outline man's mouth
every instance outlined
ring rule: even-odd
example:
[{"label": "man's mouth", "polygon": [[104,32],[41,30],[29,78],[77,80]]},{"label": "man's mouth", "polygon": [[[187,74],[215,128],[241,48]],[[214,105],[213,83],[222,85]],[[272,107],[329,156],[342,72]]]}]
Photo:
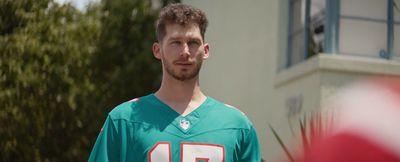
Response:
[{"label": "man's mouth", "polygon": [[193,65],[193,63],[191,62],[175,62],[176,65],[187,66]]}]

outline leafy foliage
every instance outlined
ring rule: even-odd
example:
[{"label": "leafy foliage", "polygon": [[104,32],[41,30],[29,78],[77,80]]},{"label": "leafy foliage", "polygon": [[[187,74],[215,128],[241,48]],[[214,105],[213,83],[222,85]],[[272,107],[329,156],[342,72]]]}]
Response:
[{"label": "leafy foliage", "polygon": [[[155,40],[154,31],[154,22],[157,12],[149,1],[112,0],[105,0],[98,4],[91,4],[86,11],[79,11],[69,4],[61,5],[49,0],[0,0],[0,161],[86,161],[105,117],[112,107],[130,98],[143,95],[157,89],[161,73],[158,61],[154,59],[151,53],[151,44]],[[162,6],[170,1],[162,1]]]}]

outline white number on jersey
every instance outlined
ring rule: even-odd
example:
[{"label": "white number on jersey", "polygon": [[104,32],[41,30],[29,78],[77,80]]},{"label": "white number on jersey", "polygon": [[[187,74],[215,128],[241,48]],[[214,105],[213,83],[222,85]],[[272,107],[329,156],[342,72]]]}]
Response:
[{"label": "white number on jersey", "polygon": [[[208,162],[225,162],[224,147],[219,145],[213,144],[198,143],[194,143],[184,142],[185,143],[181,143],[180,150],[181,148],[181,154],[180,156],[181,162],[197,162],[201,160]],[[149,162],[172,162],[171,148],[170,143],[166,142],[159,142],[151,149],[148,155]]]},{"label": "white number on jersey", "polygon": [[148,155],[148,161],[151,162],[172,162],[171,148],[170,143],[166,142],[158,142],[160,143],[156,143],[156,144],[150,151]]}]

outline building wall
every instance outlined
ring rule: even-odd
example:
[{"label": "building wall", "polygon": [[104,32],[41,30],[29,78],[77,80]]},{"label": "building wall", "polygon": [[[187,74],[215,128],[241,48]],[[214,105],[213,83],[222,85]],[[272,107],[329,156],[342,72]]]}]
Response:
[{"label": "building wall", "polygon": [[[204,92],[208,95],[234,106],[246,113],[253,122],[258,133],[260,140],[262,157],[268,161],[280,161],[286,157],[270,130],[268,124],[272,125],[278,132],[288,146],[295,146],[298,135],[299,118],[321,107],[322,102],[339,88],[355,80],[373,75],[400,75],[400,62],[391,61],[374,58],[364,58],[331,54],[320,54],[310,59],[295,65],[289,69],[285,69],[286,52],[287,10],[288,0],[253,0],[249,1],[235,0],[183,0],[183,2],[197,7],[205,11],[209,19],[209,27],[206,34],[206,40],[210,45],[210,58],[205,61],[201,74],[200,83]],[[295,147],[289,147],[295,151]]]},{"label": "building wall", "polygon": [[205,11],[209,19],[209,27],[206,34],[206,42],[210,43],[210,49],[211,53],[210,58],[206,60],[202,70],[200,83],[206,94],[214,97],[240,109],[252,120],[257,130],[261,140],[262,156],[265,157],[275,154],[277,150],[273,150],[267,145],[278,145],[272,139],[267,125],[272,119],[276,117],[274,112],[276,108],[273,76],[277,70],[277,59],[279,36],[279,20],[278,9],[280,5],[279,0],[252,0],[251,2],[239,0],[221,0],[217,1],[213,0],[183,0],[183,3],[191,4]]}]

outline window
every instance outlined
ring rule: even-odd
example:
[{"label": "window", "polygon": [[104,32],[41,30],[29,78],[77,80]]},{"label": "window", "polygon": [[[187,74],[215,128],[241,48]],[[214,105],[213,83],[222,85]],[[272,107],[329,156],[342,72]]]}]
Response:
[{"label": "window", "polygon": [[400,59],[400,0],[289,0],[289,19],[286,67],[289,67],[305,60],[319,53],[326,53],[390,59]]},{"label": "window", "polygon": [[394,24],[393,22],[394,30],[393,51],[393,55],[392,59],[400,61],[400,0],[394,0],[393,5],[393,14]]},{"label": "window", "polygon": [[288,41],[288,58],[286,64],[287,68],[288,67],[311,57],[314,55],[323,51],[324,34],[325,8],[325,0],[289,0],[289,18]]},{"label": "window", "polygon": [[351,55],[356,55],[374,57],[380,57],[380,55],[384,56],[386,51],[385,51],[388,44],[387,39],[387,23],[388,25],[387,12],[388,4],[381,0],[342,0],[340,6],[340,23],[339,48],[340,54]]}]

